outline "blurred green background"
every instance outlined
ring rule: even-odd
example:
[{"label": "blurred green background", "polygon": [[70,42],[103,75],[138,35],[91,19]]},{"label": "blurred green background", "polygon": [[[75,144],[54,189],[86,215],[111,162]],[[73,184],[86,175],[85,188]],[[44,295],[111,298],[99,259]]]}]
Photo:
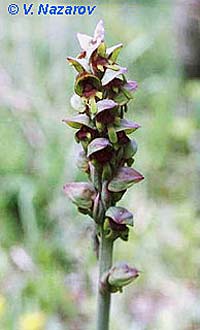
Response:
[{"label": "blurred green background", "polygon": [[76,209],[64,196],[62,187],[65,182],[86,179],[75,166],[79,150],[73,138],[73,131],[62,124],[61,119],[73,113],[69,100],[72,93],[75,72],[66,63],[67,55],[75,56],[79,51],[76,32],[92,34],[97,21],[102,17],[105,24],[107,45],[123,42],[124,46],[119,59],[122,66],[127,66],[129,70],[128,78],[137,80],[140,88],[129,108],[129,117],[140,123],[143,127],[134,134],[139,146],[134,166],[146,176],[144,182],[129,190],[120,204],[129,208],[135,214],[135,225],[128,243],[117,241],[115,251],[115,259],[128,261],[142,271],[140,278],[122,294],[113,295],[111,330],[200,330],[199,280],[200,266],[200,224],[199,220],[200,168],[200,82],[196,79],[186,79],[180,54],[181,42],[178,35],[179,25],[176,14],[179,8],[169,1],[140,1],[140,5],[131,1],[91,2],[97,5],[96,13],[90,17],[79,16],[67,17],[9,16],[6,11],[8,1],[4,1],[0,14],[0,39],[1,43],[0,60],[0,217],[0,330],[95,330],[97,264],[92,247],[92,221],[86,216],[78,214]]}]

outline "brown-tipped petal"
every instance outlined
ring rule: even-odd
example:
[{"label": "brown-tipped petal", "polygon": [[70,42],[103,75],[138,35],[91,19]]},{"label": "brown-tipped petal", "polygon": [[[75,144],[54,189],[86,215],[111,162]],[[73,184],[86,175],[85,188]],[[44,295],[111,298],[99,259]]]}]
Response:
[{"label": "brown-tipped petal", "polygon": [[108,189],[113,192],[118,192],[126,190],[134,184],[139,182],[144,179],[143,175],[138,172],[132,168],[128,167],[121,167],[114,178],[110,181],[108,185]]},{"label": "brown-tipped petal", "polygon": [[120,75],[125,74],[127,72],[127,68],[118,66],[118,70],[113,70],[108,68],[105,73],[102,80],[102,86],[105,86],[106,85],[114,79]]},{"label": "brown-tipped petal", "polygon": [[100,151],[106,148],[111,145],[108,139],[104,138],[97,138],[93,140],[88,146],[88,150],[87,157],[89,157],[95,153]]},{"label": "brown-tipped petal", "polygon": [[75,116],[71,118],[66,118],[62,120],[65,123],[71,127],[77,129],[82,128],[80,127],[84,126],[88,127],[93,128],[93,127],[90,123],[89,117],[88,116],[84,114],[80,114],[80,115]]},{"label": "brown-tipped petal", "polygon": [[89,209],[92,207],[93,203],[94,200],[96,196],[96,192],[92,184],[85,182],[73,182],[64,185],[64,191],[69,199],[80,208],[85,209]]},{"label": "brown-tipped petal", "polygon": [[128,225],[133,226],[133,214],[129,212],[126,208],[121,207],[111,206],[106,212],[105,216],[112,219],[115,223],[120,224]]},{"label": "brown-tipped petal", "polygon": [[137,129],[141,127],[139,124],[125,119],[121,119],[120,124],[119,126],[115,126],[116,133],[117,132],[124,131],[128,134],[132,133],[133,132]]},{"label": "brown-tipped petal", "polygon": [[71,57],[67,57],[67,59],[71,65],[73,65],[76,70],[80,73],[85,71],[90,72],[90,67],[87,60],[83,58],[81,59]]},{"label": "brown-tipped petal", "polygon": [[121,288],[133,282],[139,275],[139,271],[135,268],[128,265],[124,263],[112,267],[109,273],[108,279],[108,283],[112,286],[113,286],[117,288]]}]

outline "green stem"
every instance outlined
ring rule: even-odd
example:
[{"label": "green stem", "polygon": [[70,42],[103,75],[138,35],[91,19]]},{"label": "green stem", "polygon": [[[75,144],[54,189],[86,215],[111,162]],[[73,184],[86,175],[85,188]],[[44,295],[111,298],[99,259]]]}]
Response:
[{"label": "green stem", "polygon": [[[108,330],[109,328],[109,322],[110,306],[111,296],[110,292],[101,293],[99,289],[98,291],[97,314],[97,330]],[[101,234],[100,250],[99,263],[99,281],[104,273],[110,269],[112,265],[113,245],[113,241],[109,239],[107,239],[104,235],[103,231],[102,229]]]}]

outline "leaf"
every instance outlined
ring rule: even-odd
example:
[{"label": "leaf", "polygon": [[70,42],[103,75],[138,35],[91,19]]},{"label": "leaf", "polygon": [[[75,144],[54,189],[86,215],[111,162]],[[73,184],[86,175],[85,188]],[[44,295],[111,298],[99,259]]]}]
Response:
[{"label": "leaf", "polygon": [[118,192],[126,190],[134,184],[139,182],[144,179],[143,175],[138,172],[132,168],[128,167],[121,167],[114,178],[110,181],[108,185],[108,189],[113,192]]},{"label": "leaf", "polygon": [[87,157],[91,156],[93,154],[106,148],[111,145],[108,139],[104,138],[97,138],[93,140],[88,146],[88,150]]},{"label": "leaf", "polygon": [[73,182],[64,185],[64,191],[69,199],[80,208],[83,209],[89,209],[92,207],[93,203],[94,200],[96,196],[96,192],[92,184],[85,182]]},{"label": "leaf", "polygon": [[119,126],[115,126],[115,131],[117,132],[124,131],[128,134],[132,133],[133,132],[137,129],[141,127],[140,125],[134,122],[130,121],[126,119],[121,119]]},{"label": "leaf", "polygon": [[120,75],[125,73],[127,72],[127,68],[118,66],[118,71],[114,70],[107,68],[109,69],[106,69],[105,73],[102,79],[102,86],[105,86],[106,85],[114,79]]},{"label": "leaf", "polygon": [[111,206],[106,212],[105,216],[112,219],[115,223],[120,224],[133,226],[133,217],[132,213],[131,213],[125,208],[121,207]]}]

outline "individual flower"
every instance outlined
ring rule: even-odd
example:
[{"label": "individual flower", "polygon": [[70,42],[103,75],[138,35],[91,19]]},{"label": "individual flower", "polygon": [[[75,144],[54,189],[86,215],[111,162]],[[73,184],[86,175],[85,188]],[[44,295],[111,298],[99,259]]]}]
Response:
[{"label": "individual flower", "polygon": [[100,45],[104,40],[104,27],[103,22],[104,21],[100,20],[95,29],[93,37],[80,33],[77,34],[77,37],[81,47],[87,58],[90,59],[90,58],[93,53]]},{"label": "individual flower", "polygon": [[119,66],[115,63],[119,53],[123,45],[121,44],[116,45],[112,47],[106,49],[105,43],[101,43],[97,49],[98,50],[94,51],[90,59],[90,64],[92,68],[93,73],[101,77],[102,78],[105,73],[107,69],[115,70],[119,70]]},{"label": "individual flower", "polygon": [[123,75],[123,79],[120,78],[116,76],[115,78],[110,80],[109,83],[106,83],[105,88],[107,91],[108,97],[113,99],[114,100],[120,105],[122,106],[127,104],[133,97],[133,93],[137,90],[138,86],[137,82],[135,81],[130,81],[132,80],[127,81]]},{"label": "individual flower", "polygon": [[116,111],[118,110],[118,104],[112,100],[106,99],[102,100],[97,102],[97,112],[95,116],[95,118],[96,122],[105,124],[109,124],[114,123],[116,115]]},{"label": "individual flower", "polygon": [[67,118],[63,119],[63,122],[73,128],[78,129],[77,133],[75,135],[77,142],[82,141],[89,141],[96,136],[96,130],[89,118],[86,114],[80,114],[76,116],[71,118]]},{"label": "individual flower", "polygon": [[106,212],[105,216],[111,220],[111,221],[120,226],[121,225],[128,225],[133,226],[133,216],[131,212],[130,212],[125,208],[121,207],[111,206],[111,208],[110,206]]},{"label": "individual flower", "polygon": [[109,183],[108,186],[109,191],[114,192],[120,192],[125,190],[132,186],[134,184],[139,182],[144,179],[143,175],[134,169],[129,167],[121,167],[117,172],[116,174]]},{"label": "individual flower", "polygon": [[75,84],[75,91],[79,96],[87,98],[94,97],[96,96],[101,97],[101,92],[102,88],[100,80],[94,75],[90,73],[84,72],[82,73],[81,73],[77,76]]},{"label": "individual flower", "polygon": [[99,163],[103,164],[107,162],[109,162],[112,157],[113,153],[112,150],[112,146],[108,139],[104,138],[95,138],[88,146],[88,148],[87,157],[92,160],[96,160]]},{"label": "individual flower", "polygon": [[[94,52],[90,59],[90,64],[92,68],[92,72],[96,75],[100,77],[102,77],[105,71],[108,64],[108,59],[104,57],[105,55],[104,52],[101,57],[97,49],[97,51]],[[103,45],[104,49],[105,51],[105,47]]]},{"label": "individual flower", "polygon": [[96,192],[92,184],[85,182],[71,182],[73,183],[69,183],[65,184],[63,188],[65,193],[70,200],[75,204],[76,204],[78,208],[88,210],[92,208],[94,200],[95,200],[96,196]]},{"label": "individual flower", "polygon": [[77,135],[75,135],[78,142],[81,141],[89,141],[95,137],[96,135],[96,130],[92,129],[91,128],[86,126],[82,126],[80,130],[75,134]]},{"label": "individual flower", "polygon": [[133,215],[126,209],[122,207],[110,206],[107,210],[105,214],[106,220],[104,224],[104,227],[107,232],[107,236],[112,238],[115,239],[119,236],[122,240],[126,241],[128,240],[128,236],[129,230],[127,226],[133,226]]},{"label": "individual flower", "polygon": [[136,268],[132,267],[125,263],[121,263],[121,264],[114,266],[113,266],[109,272],[108,278],[107,280],[110,286],[111,286],[111,290],[114,292],[120,291],[121,293],[123,287],[128,285],[138,278],[139,274],[139,272]]}]

